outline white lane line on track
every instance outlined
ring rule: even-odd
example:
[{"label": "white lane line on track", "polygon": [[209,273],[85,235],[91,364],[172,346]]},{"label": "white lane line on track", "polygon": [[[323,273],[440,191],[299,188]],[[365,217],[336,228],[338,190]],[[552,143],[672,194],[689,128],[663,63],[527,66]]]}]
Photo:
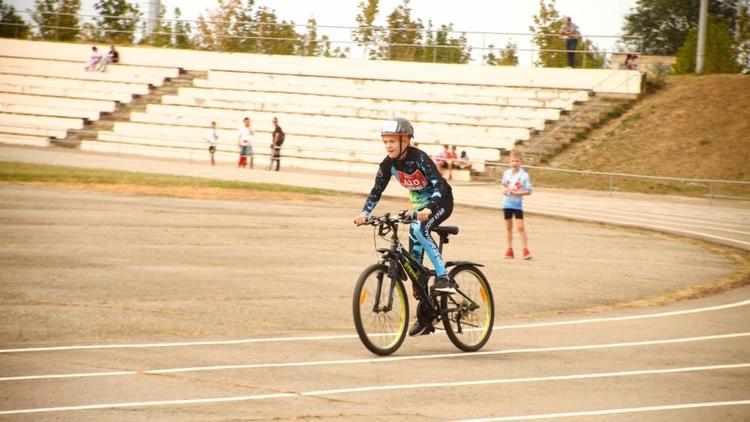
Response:
[{"label": "white lane line on track", "polygon": [[[615,206],[604,212],[598,212],[590,206],[583,206],[575,204],[564,204],[554,203],[554,205],[537,203],[535,204],[529,204],[529,211],[533,211],[540,208],[549,210],[562,211],[572,213],[588,213],[586,214],[613,216],[630,219],[644,219],[668,222],[671,224],[683,225],[687,224],[700,227],[721,230],[727,229],[731,231],[737,227],[746,228],[748,223],[747,219],[734,219],[726,215],[722,217],[721,221],[717,221],[716,226],[702,225],[700,223],[707,212],[710,213],[715,210],[710,209],[702,210],[695,210],[690,214],[685,214],[683,209],[675,209],[671,211],[674,213],[656,212],[649,209],[625,209]],[[673,214],[679,212],[683,214]]]},{"label": "white lane line on track", "polygon": [[593,211],[590,209],[570,207],[570,209],[540,205],[534,207],[529,207],[529,212],[541,211],[549,213],[552,212],[563,212],[567,214],[592,216],[598,218],[617,218],[622,220],[665,224],[673,226],[691,227],[695,229],[717,231],[747,235],[750,235],[750,232],[746,231],[737,230],[738,226],[743,228],[747,227],[741,224],[730,225],[729,228],[700,224],[700,220],[693,219],[691,223],[681,223],[667,217],[655,218],[648,214],[641,214],[638,216],[630,216],[617,212],[608,211],[604,212]]},{"label": "white lane line on track", "polygon": [[684,234],[729,242],[735,243],[746,246],[750,246],[750,242],[721,236],[712,235],[702,232],[674,228],[664,225],[660,225],[652,224],[654,220],[649,220],[649,222],[640,222],[629,223],[618,220],[613,220],[601,217],[584,217],[579,214],[565,215],[565,214],[549,212],[540,212],[540,214],[544,214],[569,218],[576,220],[585,220],[594,222],[607,223],[624,226],[630,226],[644,228],[673,233]]},{"label": "white lane line on track", "polygon": [[557,413],[539,414],[485,418],[460,420],[455,422],[500,422],[517,421],[573,417],[582,416],[591,416],[620,414],[674,410],[704,408],[728,406],[733,406],[750,405],[750,400],[739,400],[735,401],[707,402],[665,405],[625,408],[593,410]]},{"label": "white lane line on track", "polygon": [[110,376],[147,375],[241,369],[255,369],[320,366],[363,364],[374,364],[415,360],[427,360],[434,359],[472,357],[488,355],[520,354],[527,353],[542,353],[621,348],[684,343],[719,340],[746,337],[750,336],[749,332],[716,335],[657,340],[582,345],[547,347],[482,351],[470,353],[450,353],[355,359],[270,363],[221,365],[160,369],[140,371],[120,371],[18,376],[2,377],[0,381],[19,381],[70,378],[84,378]]},{"label": "white lane line on track", "polygon": [[[17,353],[51,351],[102,349],[116,349],[139,348],[200,346],[211,345],[231,345],[276,342],[307,341],[353,339],[359,337],[355,335],[323,335],[321,336],[306,336],[288,337],[258,338],[231,340],[179,342],[157,343],[89,345],[38,347],[9,349],[0,349],[0,353]],[[613,317],[593,318],[589,319],[520,324],[500,326],[500,325],[493,326],[493,330],[499,330],[525,328],[535,328],[557,326],[619,321],[666,317],[716,311],[750,305],[750,300],[714,306],[648,314]]]},{"label": "white lane line on track", "polygon": [[464,387],[488,385],[526,383],[590,379],[672,374],[721,370],[741,369],[750,368],[750,363],[717,365],[625,371],[619,372],[587,373],[581,374],[481,380],[440,382],[412,384],[383,385],[311,391],[295,393],[278,393],[228,397],[151,401],[114,403],[71,406],[6,410],[0,411],[0,415],[83,410],[175,405],[229,402],[284,398],[326,396],[342,394],[421,389]]}]

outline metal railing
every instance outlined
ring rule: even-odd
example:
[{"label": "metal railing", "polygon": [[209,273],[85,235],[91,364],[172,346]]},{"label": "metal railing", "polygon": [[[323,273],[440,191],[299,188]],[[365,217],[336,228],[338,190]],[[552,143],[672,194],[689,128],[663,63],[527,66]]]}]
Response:
[{"label": "metal railing", "polygon": [[[750,181],[736,180],[710,179],[685,178],[677,177],[643,175],[626,173],[566,169],[560,168],[536,166],[524,165],[525,169],[536,170],[542,172],[548,172],[577,175],[588,177],[604,177],[607,181],[607,191],[611,197],[616,192],[629,192],[638,193],[641,191],[633,190],[628,191],[617,187],[614,182],[616,178],[635,180],[639,180],[663,182],[673,182],[690,185],[694,187],[703,187],[707,190],[705,196],[709,201],[712,206],[715,199],[721,199],[750,201]],[[746,195],[742,196],[730,195],[716,195],[716,185],[724,185],[737,186],[747,190]],[[484,163],[486,167],[510,167],[510,164],[504,163],[488,163]]]},{"label": "metal railing", "polygon": [[[524,168],[535,171],[534,177],[544,181],[541,175],[545,172],[579,176],[588,178],[584,188],[593,189],[594,183],[591,178],[606,178],[606,190],[611,197],[616,192],[629,192],[638,193],[644,191],[635,189],[627,184],[616,184],[614,180],[621,179],[629,181],[665,182],[685,184],[694,188],[705,189],[705,196],[711,206],[718,199],[750,201],[750,181],[738,180],[703,179],[644,175],[613,172],[605,172],[525,165]],[[93,142],[125,144],[127,148],[148,147],[187,152],[191,163],[199,157],[206,157],[207,141],[199,138],[188,139],[184,137],[152,136],[137,134],[123,134],[111,132],[112,140],[92,140]],[[284,146],[285,156],[298,159],[356,164],[371,164],[375,167],[382,159],[384,153],[358,150],[350,148],[330,148],[289,144]],[[3,122],[0,126],[25,128],[39,130],[67,130],[62,128],[43,125],[33,125]],[[493,168],[507,168],[510,164],[494,161],[470,160],[473,165],[483,165],[486,173]],[[267,145],[261,141],[254,142],[256,156],[270,156],[270,139]],[[717,195],[717,186],[734,186],[741,190],[741,195]],[[238,153],[239,149],[231,142],[218,144],[218,153]],[[76,134],[98,136],[99,131],[84,130],[73,130]],[[442,146],[441,142],[431,142],[420,140],[421,145]],[[331,154],[330,158],[308,155],[305,153],[318,153]],[[562,185],[570,187],[570,183],[554,180],[552,186]],[[491,184],[498,184],[501,177],[495,177]],[[123,154],[122,145],[118,145],[117,154]],[[197,127],[193,128],[199,133],[207,128]],[[174,145],[165,145],[163,141],[175,141]],[[290,137],[303,134],[287,133]],[[270,135],[270,131],[255,131]],[[481,147],[474,147],[481,149],[492,149]],[[129,142],[135,139],[139,142]],[[349,158],[339,158],[345,155]]]},{"label": "metal railing", "polygon": [[[520,62],[534,66],[541,52],[566,54],[566,49],[541,49],[534,46],[533,39],[541,37],[560,38],[560,34],[543,34],[508,32],[465,31],[442,29],[396,29],[377,27],[359,27],[328,25],[316,25],[316,33],[327,35],[326,39],[306,40],[307,24],[273,23],[250,22],[256,28],[280,27],[293,28],[300,36],[296,38],[252,35],[236,35],[224,33],[212,33],[211,37],[219,44],[225,40],[240,41],[261,41],[269,43],[287,43],[293,47],[295,55],[316,55],[307,49],[310,43],[327,44],[332,48],[341,47],[345,49],[339,52],[349,58],[372,59],[370,52],[380,52],[379,60],[390,60],[393,49],[406,48],[432,50],[431,59],[426,61],[439,62],[441,50],[469,53],[469,63],[485,64],[488,54],[506,50],[504,46],[511,42],[517,45],[514,49]],[[36,39],[43,30],[55,30],[53,40],[58,39],[60,31],[79,30],[78,42],[109,42],[108,37],[113,34],[131,34],[135,44],[146,41],[148,36],[155,37],[176,36],[174,32],[151,32],[147,35],[144,31],[154,19],[140,17],[135,24],[136,29],[131,31],[96,28],[97,19],[118,20],[133,20],[128,17],[79,14],[43,13],[44,16],[55,15],[57,24],[51,25],[29,24],[30,32],[36,31]],[[622,42],[624,49],[576,50],[583,58],[584,68],[588,57],[595,56],[610,57],[615,54],[641,53],[644,39],[639,36],[620,36],[585,34],[584,39],[604,42],[615,40]],[[395,34],[403,34],[418,31],[421,39],[436,39],[436,34],[446,34],[451,37],[465,37],[466,44],[459,46],[430,43],[405,43],[391,42]],[[186,34],[194,41],[199,33],[194,29],[200,20],[164,18],[158,20],[157,24],[174,26],[177,22],[190,24],[192,33]],[[82,28],[86,25],[101,32],[105,39],[91,40],[81,38]],[[79,23],[78,27],[66,27],[59,24],[60,16],[75,16]],[[355,40],[355,35],[367,30],[374,34],[373,41],[365,43]],[[203,23],[216,27],[229,26],[233,22],[204,20]],[[223,51],[215,46],[204,46],[194,48]],[[20,28],[23,24],[0,23],[0,25]],[[40,13],[27,10],[16,13],[30,15]],[[423,57],[415,61],[424,61]]]}]

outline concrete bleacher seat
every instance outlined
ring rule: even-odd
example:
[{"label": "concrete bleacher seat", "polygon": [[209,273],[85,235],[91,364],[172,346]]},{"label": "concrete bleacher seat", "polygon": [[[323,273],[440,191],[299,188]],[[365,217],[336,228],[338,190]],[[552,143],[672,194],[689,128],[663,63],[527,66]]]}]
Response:
[{"label": "concrete bleacher seat", "polygon": [[[198,161],[209,161],[209,155],[206,148],[200,149],[187,148],[183,146],[148,145],[136,144],[128,142],[120,142],[82,141],[81,150],[123,154],[127,154]],[[321,159],[308,156],[297,156],[292,153],[284,153],[282,160],[282,164],[285,168],[296,167],[308,169],[373,174],[377,171],[378,165],[372,162],[359,162],[347,160],[338,160],[327,156]],[[235,164],[238,158],[238,151],[219,147],[215,154],[216,161]],[[268,165],[269,156],[260,150],[255,156],[255,169],[261,169]]]},{"label": "concrete bleacher seat", "polygon": [[69,98],[62,98],[55,96],[45,96],[5,93],[0,90],[0,103],[9,104],[28,105],[48,107],[69,108],[67,109],[94,111],[99,112],[111,112],[115,111],[116,105],[114,101],[109,101]]},{"label": "concrete bleacher seat", "polygon": [[67,135],[67,131],[71,129],[83,129],[83,119],[77,118],[71,118],[40,116],[33,115],[15,114],[0,112],[0,133],[6,133],[24,135],[30,135],[48,137],[63,138]]},{"label": "concrete bleacher seat", "polygon": [[[377,119],[288,113],[283,115],[283,126],[288,132],[356,139],[373,139],[379,136],[378,132],[382,119]],[[130,121],[190,126],[206,126],[209,121],[214,120],[221,126],[230,127],[237,126],[248,113],[234,110],[225,110],[205,108],[149,104],[146,113],[132,113]],[[415,121],[419,138],[443,143],[453,143],[457,140],[480,138],[485,138],[503,143],[509,140],[513,141],[526,139],[530,136],[528,129],[514,127],[484,126],[468,124],[445,124]],[[254,113],[250,119],[265,123],[278,114],[272,113]],[[483,139],[476,142],[484,143]],[[314,115],[314,121],[309,120]]]},{"label": "concrete bleacher seat", "polygon": [[[49,146],[50,142],[48,137],[44,136],[24,135],[4,133],[0,132],[0,143],[15,145],[35,146],[40,147],[45,147]],[[0,131],[2,130],[0,127]]]},{"label": "concrete bleacher seat", "polygon": [[562,99],[576,101],[587,101],[589,94],[586,90],[578,90],[547,88],[476,85],[449,83],[434,83],[418,81],[401,81],[331,77],[314,76],[295,74],[240,72],[232,72],[214,70],[209,71],[208,80],[212,82],[229,82],[239,86],[261,87],[272,91],[276,87],[289,87],[300,93],[307,89],[323,89],[328,92],[336,92],[361,93],[368,96],[398,93],[407,94],[419,99],[435,98],[453,101],[459,98],[469,98],[478,102],[496,101],[502,98],[513,98]]},{"label": "concrete bleacher seat", "polygon": [[256,92],[267,92],[327,95],[334,94],[335,97],[347,97],[373,100],[424,101],[470,105],[510,106],[521,107],[539,107],[556,108],[566,110],[571,110],[576,100],[561,98],[536,98],[531,95],[527,96],[513,97],[477,98],[466,95],[455,94],[449,95],[432,95],[426,94],[418,95],[410,92],[392,91],[369,91],[365,92],[353,91],[332,91],[327,87],[307,88],[300,88],[293,86],[278,85],[265,87],[254,84],[244,84],[240,82],[229,81],[196,80],[194,84],[198,87]]},{"label": "concrete bleacher seat", "polygon": [[[279,102],[268,104],[261,101],[252,93],[245,99],[204,98],[200,96],[202,91],[191,91],[183,90],[181,95],[165,95],[162,99],[162,104],[198,106],[242,110],[246,111],[293,112],[308,113],[322,110],[327,114],[386,119],[394,115],[399,115],[414,120],[420,119],[428,121],[465,122],[492,124],[498,123],[502,119],[512,118],[529,119],[537,121],[558,120],[560,116],[560,109],[553,108],[537,107],[434,103],[426,102],[410,102],[395,100],[378,100],[356,99],[361,104],[341,104],[348,99],[328,96],[327,104],[311,104],[307,101],[302,103],[286,102]],[[340,103],[334,99],[342,99]],[[314,96],[304,95],[309,98]]]},{"label": "concrete bleacher seat", "polygon": [[252,92],[237,90],[201,88],[179,88],[179,96],[166,96],[162,99],[165,104],[202,106],[228,108],[251,111],[271,111],[344,116],[379,119],[386,119],[395,114],[418,121],[429,122],[466,124],[528,128],[542,131],[546,120],[558,120],[561,109],[488,105],[470,105],[392,100],[378,100],[315,94]]},{"label": "concrete bleacher seat", "polygon": [[[7,86],[34,87],[39,91],[45,88],[69,90],[71,92],[91,92],[98,97],[110,94],[115,94],[125,96],[128,103],[132,95],[144,95],[149,93],[149,84],[139,83],[96,81],[73,79],[65,77],[43,76],[16,75],[12,74],[4,74],[0,71],[0,84]],[[80,98],[91,98],[88,95]],[[68,97],[76,97],[73,94]],[[102,98],[109,100],[111,98]]]},{"label": "concrete bleacher seat", "polygon": [[106,72],[85,71],[83,62],[68,62],[37,59],[30,59],[10,57],[0,57],[0,73],[25,75],[65,77],[75,79],[117,82],[142,83],[157,86],[161,86],[166,78],[179,76],[179,68],[154,68],[139,66],[126,66],[114,65],[108,68]]}]

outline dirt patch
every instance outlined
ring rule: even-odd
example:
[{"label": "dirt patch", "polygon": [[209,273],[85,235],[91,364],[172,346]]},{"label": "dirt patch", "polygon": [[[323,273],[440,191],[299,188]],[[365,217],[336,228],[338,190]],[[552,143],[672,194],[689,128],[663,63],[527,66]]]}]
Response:
[{"label": "dirt patch", "polygon": [[[371,228],[354,228],[351,218],[361,209],[363,198],[344,195],[325,199],[328,203],[245,200],[187,199],[0,185],[0,237],[0,265],[4,269],[0,303],[7,315],[0,329],[0,343],[8,346],[34,343],[116,341],[183,337],[230,338],[297,332],[351,332],[351,302],[353,283],[364,268],[377,261]],[[531,261],[503,259],[503,229],[496,211],[456,206],[449,222],[462,228],[459,236],[451,240],[444,253],[445,259],[481,262],[496,294],[498,321],[537,315],[616,307],[623,303],[655,304],[650,300],[746,274],[746,266],[719,250],[709,251],[700,244],[653,233],[529,216],[527,228],[535,258]],[[407,208],[408,201],[381,200],[377,213]]]},{"label": "dirt patch", "polygon": [[129,195],[169,197],[193,199],[249,200],[266,201],[328,202],[320,196],[293,192],[274,192],[258,190],[179,186],[173,187],[165,187],[129,184],[68,183],[32,182],[0,182],[0,185],[17,185],[44,188],[49,188],[82,191],[113,193]]},{"label": "dirt patch", "polygon": [[750,77],[739,75],[722,75],[694,76],[670,76],[664,89],[637,102],[631,110],[621,117],[592,132],[588,139],[570,146],[551,161],[552,166],[601,171],[692,178],[742,180],[750,180],[750,145],[748,141],[750,124]]}]

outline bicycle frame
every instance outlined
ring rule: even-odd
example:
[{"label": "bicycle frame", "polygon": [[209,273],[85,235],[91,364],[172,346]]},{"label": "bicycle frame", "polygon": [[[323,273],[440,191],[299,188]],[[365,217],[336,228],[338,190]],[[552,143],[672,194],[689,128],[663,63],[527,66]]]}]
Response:
[{"label": "bicycle frame", "polygon": [[379,234],[384,237],[390,231],[391,236],[390,241],[391,245],[390,248],[381,248],[377,250],[381,255],[380,264],[388,264],[390,275],[391,283],[389,287],[388,302],[384,308],[380,308],[379,300],[383,285],[382,280],[382,274],[378,278],[376,296],[377,300],[373,308],[373,312],[384,311],[389,311],[392,307],[395,284],[398,280],[405,281],[407,278],[411,280],[413,289],[417,292],[420,298],[427,298],[428,304],[432,307],[437,306],[428,291],[427,287],[428,281],[430,276],[434,275],[434,271],[427,268],[416,260],[411,254],[403,245],[398,237],[398,222],[393,222],[379,227]]}]

